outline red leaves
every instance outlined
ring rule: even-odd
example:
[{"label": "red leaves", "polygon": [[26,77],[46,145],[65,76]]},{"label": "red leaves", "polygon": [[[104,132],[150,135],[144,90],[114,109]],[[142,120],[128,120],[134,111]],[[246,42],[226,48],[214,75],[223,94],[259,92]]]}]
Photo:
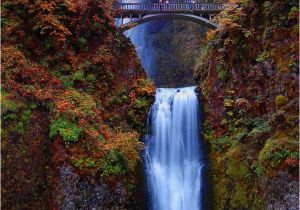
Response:
[{"label": "red leaves", "polygon": [[299,161],[292,157],[288,157],[287,159],[286,157],[285,163],[286,165],[292,168],[294,168],[298,167]]},{"label": "red leaves", "polygon": [[102,126],[101,124],[101,132],[106,139],[108,139],[112,136],[110,134],[107,126],[103,124]]}]

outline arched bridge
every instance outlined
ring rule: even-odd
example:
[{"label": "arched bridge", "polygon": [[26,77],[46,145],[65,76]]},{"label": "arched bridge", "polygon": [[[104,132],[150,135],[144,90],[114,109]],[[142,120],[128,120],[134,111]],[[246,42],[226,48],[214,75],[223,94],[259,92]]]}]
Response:
[{"label": "arched bridge", "polygon": [[[121,18],[121,26],[120,26],[123,30],[127,30],[145,22],[157,20],[170,19],[183,19],[195,22],[203,25],[211,29],[215,29],[219,26],[217,24],[212,22],[212,16],[221,12],[225,8],[226,4],[218,3],[115,3],[114,8],[114,18]],[[124,24],[123,19],[128,17],[130,21]]]}]

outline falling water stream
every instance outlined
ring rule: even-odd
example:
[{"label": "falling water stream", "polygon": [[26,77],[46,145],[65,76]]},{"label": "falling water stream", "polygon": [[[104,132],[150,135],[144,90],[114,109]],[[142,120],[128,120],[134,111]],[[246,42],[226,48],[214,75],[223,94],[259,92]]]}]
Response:
[{"label": "falling water stream", "polygon": [[198,128],[199,114],[199,107],[197,95],[195,91],[195,87],[186,87],[184,88],[159,88],[157,89],[155,102],[151,109],[149,120],[149,134],[146,138],[146,167],[149,189],[151,196],[150,209],[155,210],[197,210],[202,209],[201,198],[201,169],[204,165],[201,160],[202,148],[199,142]]}]

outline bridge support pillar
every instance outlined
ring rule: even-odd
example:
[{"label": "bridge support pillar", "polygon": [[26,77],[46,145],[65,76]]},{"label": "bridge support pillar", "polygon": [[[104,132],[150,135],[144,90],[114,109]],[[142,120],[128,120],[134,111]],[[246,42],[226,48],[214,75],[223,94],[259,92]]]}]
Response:
[{"label": "bridge support pillar", "polygon": [[209,20],[212,20],[212,15],[210,13],[209,18]]},{"label": "bridge support pillar", "polygon": [[130,14],[130,22],[132,22],[132,14]]}]

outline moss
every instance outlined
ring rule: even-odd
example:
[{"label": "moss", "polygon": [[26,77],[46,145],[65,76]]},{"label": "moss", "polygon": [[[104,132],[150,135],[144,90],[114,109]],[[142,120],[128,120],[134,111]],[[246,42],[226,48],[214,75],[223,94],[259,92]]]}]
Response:
[{"label": "moss", "polygon": [[247,209],[249,205],[248,195],[246,193],[247,191],[244,186],[240,185],[235,185],[232,196],[230,201],[230,205],[232,209]]},{"label": "moss", "polygon": [[215,209],[224,209],[224,207],[226,204],[226,196],[228,193],[228,191],[226,187],[227,185],[227,179],[223,177],[221,176],[223,175],[213,176],[214,187],[213,189],[214,201]]},{"label": "moss", "polygon": [[236,146],[229,149],[227,153],[228,158],[226,174],[234,179],[242,179],[246,177],[249,172],[248,168],[247,163],[242,160],[241,158],[243,153],[242,152],[242,146],[240,145],[236,145]]}]

